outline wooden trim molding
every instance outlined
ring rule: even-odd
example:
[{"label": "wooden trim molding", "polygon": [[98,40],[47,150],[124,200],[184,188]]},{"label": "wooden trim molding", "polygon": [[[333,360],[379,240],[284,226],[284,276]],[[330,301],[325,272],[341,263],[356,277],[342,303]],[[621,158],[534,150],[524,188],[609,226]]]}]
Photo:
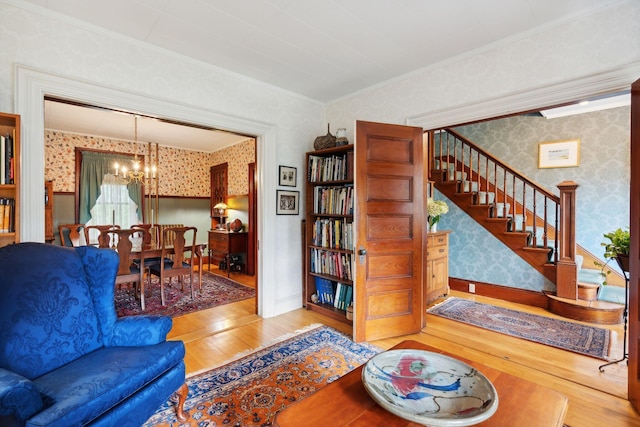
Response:
[{"label": "wooden trim molding", "polygon": [[547,309],[548,301],[547,297],[544,293],[540,292],[520,289],[466,279],[449,277],[449,283],[450,289],[462,292],[469,293],[468,287],[469,283],[475,283],[475,294],[521,304],[543,308]]}]

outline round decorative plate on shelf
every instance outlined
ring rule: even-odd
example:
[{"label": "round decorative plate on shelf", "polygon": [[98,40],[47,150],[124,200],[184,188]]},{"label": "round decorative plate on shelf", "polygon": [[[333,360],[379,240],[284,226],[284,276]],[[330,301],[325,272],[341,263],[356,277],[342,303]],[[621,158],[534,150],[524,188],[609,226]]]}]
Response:
[{"label": "round decorative plate on shelf", "polygon": [[386,351],[375,356],[367,362],[362,372],[362,380],[365,388],[374,401],[388,411],[407,420],[432,427],[467,426],[479,423],[491,417],[498,409],[498,397],[495,387],[484,375],[468,364],[446,355],[420,350],[403,349]]}]

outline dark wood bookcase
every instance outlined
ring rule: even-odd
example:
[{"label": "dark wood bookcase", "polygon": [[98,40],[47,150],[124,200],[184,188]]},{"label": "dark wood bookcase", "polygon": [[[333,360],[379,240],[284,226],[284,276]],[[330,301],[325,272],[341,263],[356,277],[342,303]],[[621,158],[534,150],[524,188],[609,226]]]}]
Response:
[{"label": "dark wood bookcase", "polygon": [[[354,145],[345,145],[306,153],[305,246],[304,302],[307,308],[341,321],[351,324],[353,320],[347,319],[348,295],[351,287],[351,302],[355,296],[354,286],[355,264],[353,218],[355,198],[353,181],[354,159]],[[318,288],[321,282],[330,287],[332,297]]]}]

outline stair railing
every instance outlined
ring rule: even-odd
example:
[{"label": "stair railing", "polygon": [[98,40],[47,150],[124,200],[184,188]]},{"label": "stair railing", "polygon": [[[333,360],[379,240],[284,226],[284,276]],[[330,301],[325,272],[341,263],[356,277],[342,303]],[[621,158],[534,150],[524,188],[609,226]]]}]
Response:
[{"label": "stair railing", "polygon": [[557,263],[560,251],[559,247],[563,244],[575,245],[575,242],[562,242],[560,198],[545,189],[450,128],[432,131],[431,166],[429,171],[446,173],[446,180],[459,182],[459,191],[475,193],[474,204],[487,205],[491,207],[491,217],[508,219],[507,232],[520,232],[529,233],[530,237],[526,246],[548,248],[550,252],[549,262]]}]

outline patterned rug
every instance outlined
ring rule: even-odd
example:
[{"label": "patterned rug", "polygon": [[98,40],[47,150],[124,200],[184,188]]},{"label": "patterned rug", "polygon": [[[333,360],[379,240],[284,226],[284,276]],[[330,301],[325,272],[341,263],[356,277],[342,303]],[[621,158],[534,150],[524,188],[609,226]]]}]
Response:
[{"label": "patterned rug", "polygon": [[221,367],[188,378],[189,396],[185,404],[185,410],[189,412],[191,418],[183,425],[176,420],[173,401],[166,402],[147,422],[144,426],[244,426],[271,426],[277,412],[311,394],[362,364],[383,350],[366,343],[356,344],[347,336],[329,327],[316,325],[305,331],[240,358]]},{"label": "patterned rug", "polygon": [[[135,298],[131,289],[123,285],[121,289],[116,289],[115,298],[116,311],[119,317],[143,314],[159,314],[174,317],[201,310],[247,299],[255,297],[255,289],[238,283],[230,279],[207,272],[203,272],[202,281],[202,291],[198,291],[197,286],[195,296],[192,301],[189,279],[185,279],[184,291],[181,291],[181,286],[175,277],[171,286],[165,284],[165,297],[166,307],[161,305],[160,287],[158,278],[154,276],[151,286],[151,293],[147,288],[145,292],[145,311],[141,310],[139,300]],[[197,281],[197,275],[193,274]]]},{"label": "patterned rug", "polygon": [[443,302],[427,310],[428,313],[469,324],[508,335],[551,346],[604,360],[608,360],[610,338],[610,330],[523,312],[476,302],[454,297],[450,297]]}]

